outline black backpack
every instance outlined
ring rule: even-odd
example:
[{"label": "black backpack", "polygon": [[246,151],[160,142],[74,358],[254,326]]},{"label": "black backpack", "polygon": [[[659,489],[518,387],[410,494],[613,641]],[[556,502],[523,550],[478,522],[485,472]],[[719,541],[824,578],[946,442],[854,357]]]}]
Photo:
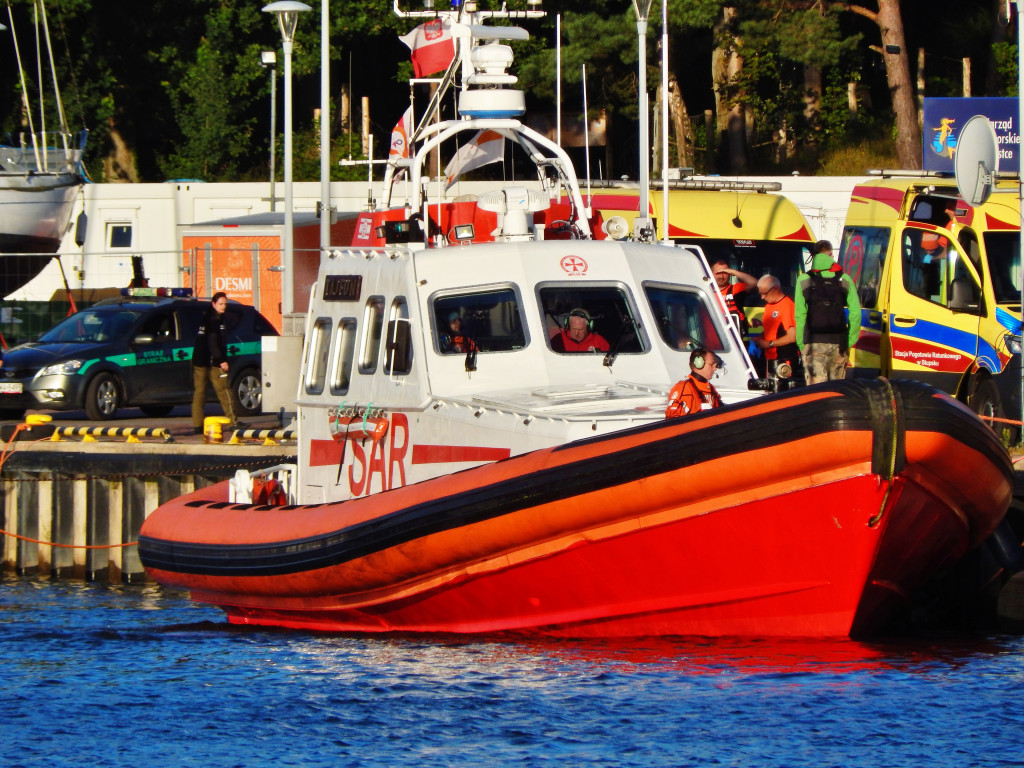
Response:
[{"label": "black backpack", "polygon": [[808,333],[816,335],[846,333],[847,323],[845,311],[847,290],[842,280],[842,271],[835,273],[835,277],[827,278],[822,277],[820,271],[808,271],[808,279],[803,289],[807,312],[806,327]]}]

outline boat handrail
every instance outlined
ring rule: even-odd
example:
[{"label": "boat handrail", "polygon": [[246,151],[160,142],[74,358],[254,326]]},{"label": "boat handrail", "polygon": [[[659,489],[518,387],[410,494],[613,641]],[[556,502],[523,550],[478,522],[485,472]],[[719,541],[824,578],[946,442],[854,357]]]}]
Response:
[{"label": "boat handrail", "polygon": [[[286,463],[256,470],[239,469],[229,481],[229,502],[249,504],[258,503],[281,505],[293,504],[297,501],[295,482],[297,475],[297,463]],[[259,499],[260,490],[254,491],[254,487],[258,482],[265,498]]]},{"label": "boat handrail", "polygon": [[[586,210],[570,158],[562,148],[546,137],[513,118],[473,118],[444,122],[430,126],[424,132],[426,136],[414,156],[409,161],[411,198],[408,204],[411,209],[419,211],[426,202],[422,186],[430,181],[422,178],[422,169],[430,152],[443,142],[460,133],[488,129],[500,134],[524,147],[538,168],[538,173],[544,183],[539,169],[550,167],[558,173],[559,181],[567,192],[576,213],[576,224],[585,239],[592,238],[592,232],[584,212]],[[548,194],[551,199],[557,199],[557,191],[549,187]],[[543,155],[538,149],[539,145],[550,152],[551,156]]]}]

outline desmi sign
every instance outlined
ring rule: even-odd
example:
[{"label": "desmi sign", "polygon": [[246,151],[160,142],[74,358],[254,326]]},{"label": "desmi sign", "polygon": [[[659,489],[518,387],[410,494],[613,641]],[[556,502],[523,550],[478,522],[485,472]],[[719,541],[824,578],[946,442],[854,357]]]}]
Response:
[{"label": "desmi sign", "polygon": [[989,98],[925,98],[923,109],[923,168],[927,171],[954,173],[954,156],[961,130],[968,120],[975,115],[984,115],[992,124],[996,134],[999,151],[999,171],[1017,173],[1020,167],[1019,152],[1021,131],[1018,122],[1018,99],[1006,97]]}]

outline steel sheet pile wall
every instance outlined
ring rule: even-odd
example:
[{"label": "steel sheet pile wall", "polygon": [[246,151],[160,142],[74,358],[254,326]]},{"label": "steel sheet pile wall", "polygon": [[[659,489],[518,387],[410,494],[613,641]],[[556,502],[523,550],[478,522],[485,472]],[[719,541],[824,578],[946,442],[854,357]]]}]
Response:
[{"label": "steel sheet pile wall", "polygon": [[118,582],[136,582],[145,578],[135,545],[143,521],[155,508],[178,496],[232,476],[238,468],[256,469],[294,460],[292,452],[226,445],[139,445],[127,450],[100,443],[63,444],[59,450],[39,443],[9,455],[0,474],[0,528],[3,532],[1,570],[27,575]]},{"label": "steel sheet pile wall", "polygon": [[4,475],[2,483],[4,544],[2,569],[28,575],[52,575],[56,577],[117,582],[140,580],[145,577],[134,545],[144,518],[162,502],[220,479],[192,475],[176,476],[129,477],[119,480],[50,472],[34,473],[17,472]]}]

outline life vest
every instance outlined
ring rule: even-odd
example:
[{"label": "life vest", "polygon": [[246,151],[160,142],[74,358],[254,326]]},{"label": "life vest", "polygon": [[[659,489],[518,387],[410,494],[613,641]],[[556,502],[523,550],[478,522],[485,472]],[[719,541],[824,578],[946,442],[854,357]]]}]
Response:
[{"label": "life vest", "polygon": [[460,334],[446,334],[441,337],[441,344],[442,352],[453,353],[451,352],[460,353],[477,351],[477,346],[474,340],[467,336]]},{"label": "life vest", "polygon": [[741,283],[737,284],[730,284],[720,290],[728,312],[737,324],[740,331],[741,335],[747,335],[749,331],[749,324],[745,312],[738,305],[736,299],[736,294],[746,291],[746,285]]},{"label": "life vest", "polygon": [[697,379],[695,373],[676,383],[670,391],[666,411],[666,418],[673,418],[683,416],[703,410],[709,410],[719,407],[723,404],[718,392],[711,383],[702,378]]}]

